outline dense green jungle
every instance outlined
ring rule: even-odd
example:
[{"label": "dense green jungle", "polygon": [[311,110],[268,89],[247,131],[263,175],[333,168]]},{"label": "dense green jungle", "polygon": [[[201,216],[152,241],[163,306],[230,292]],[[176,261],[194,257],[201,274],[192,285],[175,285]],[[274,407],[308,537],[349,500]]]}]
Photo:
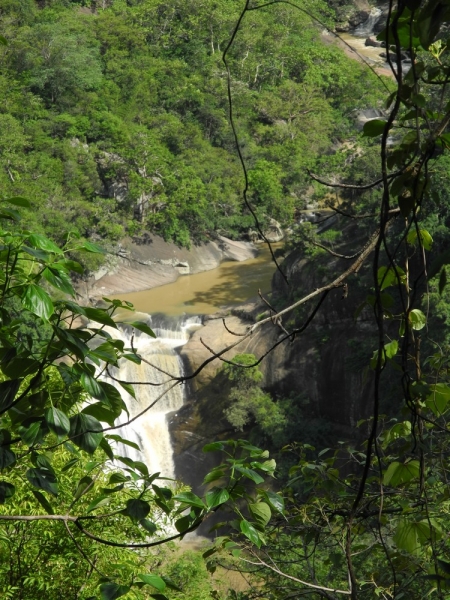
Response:
[{"label": "dense green jungle", "polygon": [[[450,298],[446,270],[449,264],[450,0],[311,0],[258,2],[251,0],[2,0],[0,7],[0,483],[0,598],[16,600],[147,600],[286,600],[295,598],[417,600],[450,598],[449,378]],[[228,336],[218,351],[203,343],[206,358],[179,374],[154,366],[140,348],[140,339],[156,339],[153,322],[135,314],[127,300],[109,299],[91,303],[79,290],[129,240],[152,253],[152,235],[185,249],[200,248],[218,239],[267,242],[267,232],[274,223],[284,234],[283,247],[272,251],[277,264],[270,293],[240,308],[224,309],[217,318]],[[129,433],[152,406],[141,407],[144,387],[156,389],[153,405],[181,386],[193,396],[175,417],[195,422],[203,447],[183,452],[202,487],[152,469],[136,455],[141,446]],[[379,24],[368,44],[385,50],[383,69],[360,58],[339,38],[375,16]],[[145,381],[123,376],[123,366],[147,368]]]}]

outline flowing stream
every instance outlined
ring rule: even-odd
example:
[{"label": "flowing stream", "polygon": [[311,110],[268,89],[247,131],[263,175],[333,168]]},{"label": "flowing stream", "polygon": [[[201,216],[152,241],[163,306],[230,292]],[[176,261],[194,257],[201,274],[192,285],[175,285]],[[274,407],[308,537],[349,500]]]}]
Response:
[{"label": "flowing stream", "polygon": [[121,453],[134,460],[144,461],[151,473],[160,472],[163,477],[174,478],[173,452],[166,415],[180,409],[185,399],[185,387],[170,380],[170,376],[179,377],[183,376],[183,364],[178,352],[179,348],[187,342],[192,332],[201,326],[202,320],[200,316],[192,316],[192,313],[203,314],[216,312],[222,304],[236,304],[257,293],[258,287],[268,290],[275,266],[270,261],[270,254],[266,249],[257,258],[241,263],[225,263],[213,271],[180,277],[175,283],[139,293],[122,295],[121,299],[133,302],[141,314],[133,313],[133,319],[146,320],[158,338],[152,338],[144,333],[136,332],[132,341],[132,329],[124,326],[119,330],[109,329],[110,335],[123,341],[126,347],[133,346],[142,358],[141,365],[125,360],[112,373],[114,378],[135,384],[136,400],[132,397],[113,379],[108,380],[118,388],[127,406],[129,417],[123,414],[121,423],[137,417],[135,421],[116,430],[122,437],[138,444],[142,453],[128,446],[122,445]]}]

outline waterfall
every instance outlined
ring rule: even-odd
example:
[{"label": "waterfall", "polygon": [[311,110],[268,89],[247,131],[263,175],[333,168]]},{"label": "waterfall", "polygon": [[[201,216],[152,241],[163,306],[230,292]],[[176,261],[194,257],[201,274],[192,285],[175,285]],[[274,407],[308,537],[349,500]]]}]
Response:
[{"label": "waterfall", "polygon": [[381,17],[382,10],[373,6],[369,15],[368,19],[353,30],[353,35],[357,37],[362,37],[366,38],[371,36],[374,32],[374,28]]},{"label": "waterfall", "polygon": [[161,316],[148,317],[148,323],[158,338],[152,338],[146,334],[132,329],[125,325],[118,330],[107,328],[112,337],[122,340],[127,348],[131,347],[131,337],[134,333],[133,346],[139,355],[148,362],[143,361],[140,365],[124,359],[120,361],[119,367],[110,371],[115,378],[128,382],[150,382],[157,385],[134,385],[136,399],[131,396],[116,382],[110,378],[106,379],[120,391],[130,415],[123,414],[116,424],[121,424],[135,417],[154,402],[165,390],[169,390],[154,406],[130,425],[125,425],[116,431],[122,437],[140,445],[141,452],[125,445],[120,446],[120,454],[135,460],[143,461],[149,469],[150,473],[160,472],[163,477],[174,478],[173,451],[168,427],[167,414],[180,409],[184,402],[184,386],[180,384],[173,386],[173,382],[164,372],[180,378],[183,374],[183,363],[176,349],[187,342],[192,331],[201,326],[201,319],[197,317],[184,318],[175,322]]}]

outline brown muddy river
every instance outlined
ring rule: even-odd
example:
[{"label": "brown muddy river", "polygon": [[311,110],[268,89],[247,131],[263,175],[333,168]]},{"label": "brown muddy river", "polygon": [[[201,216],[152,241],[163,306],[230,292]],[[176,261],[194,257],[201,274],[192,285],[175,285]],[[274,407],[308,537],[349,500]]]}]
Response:
[{"label": "brown muddy river", "polygon": [[[258,294],[258,288],[264,293],[270,290],[272,277],[276,267],[271,260],[270,252],[266,246],[261,246],[259,253],[256,258],[241,262],[224,262],[216,269],[192,275],[180,276],[176,282],[148,290],[120,295],[113,296],[133,303],[136,311],[152,314],[161,313],[171,316],[178,316],[184,313],[191,314],[212,314],[225,305],[237,305]],[[282,245],[272,244],[273,249]]]}]

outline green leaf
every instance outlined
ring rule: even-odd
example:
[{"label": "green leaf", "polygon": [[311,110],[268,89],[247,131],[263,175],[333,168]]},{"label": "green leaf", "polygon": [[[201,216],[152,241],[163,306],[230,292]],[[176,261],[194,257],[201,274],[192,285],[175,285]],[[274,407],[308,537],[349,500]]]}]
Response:
[{"label": "green leaf", "polygon": [[50,407],[45,413],[45,419],[49,428],[53,433],[59,437],[62,437],[68,434],[70,430],[70,423],[69,419],[65,413],[60,410],[53,407]]},{"label": "green leaf", "polygon": [[138,576],[144,583],[153,587],[159,591],[159,592],[163,592],[166,588],[166,584],[162,578],[158,576],[152,575],[139,574]]},{"label": "green leaf", "polygon": [[285,506],[283,497],[276,493],[269,491],[263,491],[263,495],[266,499],[270,507],[275,511],[281,514],[284,514]]},{"label": "green leaf", "polygon": [[58,493],[58,486],[56,477],[53,471],[47,468],[31,468],[26,472],[26,476],[29,482],[35,487],[39,489],[42,489],[56,496]]},{"label": "green leaf", "polygon": [[432,245],[433,243],[433,239],[429,232],[423,229],[419,229],[419,236],[416,229],[411,229],[407,237],[407,242],[411,245],[418,245],[418,239],[420,239],[422,247],[426,250],[431,250]]},{"label": "green leaf", "polygon": [[132,521],[138,522],[145,518],[149,514],[150,510],[150,506],[148,502],[138,499],[131,499],[126,502],[126,507],[123,512],[125,515],[129,516]]},{"label": "green leaf", "polygon": [[2,208],[0,211],[0,219],[5,219],[14,221],[18,222],[21,218],[20,213],[13,209]]},{"label": "green leaf", "polygon": [[192,524],[192,520],[189,514],[179,519],[175,522],[175,527],[179,533],[183,533],[187,531],[190,527]]},{"label": "green leaf", "polygon": [[406,280],[406,275],[404,271],[400,267],[396,266],[395,268],[382,266],[378,270],[377,279],[380,286],[381,291],[392,285],[400,283],[403,284]]},{"label": "green leaf", "polygon": [[386,121],[378,119],[371,119],[364,124],[363,129],[363,135],[369,137],[374,137],[378,136],[382,134],[386,125]]},{"label": "green leaf", "polygon": [[58,254],[63,254],[63,251],[53,242],[44,236],[39,234],[33,234],[28,237],[28,244],[33,247],[38,248],[47,252]]},{"label": "green leaf", "polygon": [[108,433],[107,438],[123,444],[133,448],[139,451],[141,450],[139,446],[139,445],[134,442],[125,439],[118,435],[114,434],[109,434]]},{"label": "green leaf", "polygon": [[191,492],[183,492],[173,497],[174,500],[193,506],[201,508],[204,508],[205,506],[202,500],[197,496]]},{"label": "green leaf", "polygon": [[213,482],[221,479],[225,476],[226,472],[224,468],[219,467],[214,469],[206,475],[203,481],[203,484],[205,484]]},{"label": "green leaf", "polygon": [[394,542],[398,548],[412,554],[418,554],[420,551],[420,547],[429,543],[433,534],[437,533],[432,531],[428,523],[424,521],[415,522],[410,520],[407,518],[400,518],[395,535],[393,537]]},{"label": "green leaf", "polygon": [[401,463],[396,461],[390,464],[383,477],[383,484],[395,487],[408,483],[414,479],[418,479],[420,472],[420,466],[419,461],[413,460],[405,463]]},{"label": "green leaf", "polygon": [[85,407],[82,411],[83,415],[84,414],[90,415],[94,417],[99,421],[104,422],[113,427],[117,415],[101,402],[96,402],[98,403],[91,404]]},{"label": "green leaf", "polygon": [[211,509],[223,504],[229,500],[229,493],[227,489],[223,488],[214,487],[206,493],[205,497],[205,501],[208,508]]},{"label": "green leaf", "polygon": [[148,335],[153,338],[156,338],[156,334],[153,331],[145,322],[138,321],[134,321],[126,324],[130,325],[136,329],[147,334]]},{"label": "green leaf", "polygon": [[4,504],[7,500],[13,496],[15,492],[15,488],[14,485],[13,485],[8,482],[4,481],[0,481],[0,504]]},{"label": "green leaf", "polygon": [[151,534],[155,533],[157,531],[157,527],[154,523],[147,519],[140,519],[139,523],[145,530]]},{"label": "green leaf", "polygon": [[46,513],[51,515],[55,514],[53,509],[51,505],[46,498],[42,493],[38,491],[32,490],[32,492],[38,502],[39,502],[46,512]]},{"label": "green leaf", "polygon": [[16,462],[16,456],[14,452],[5,447],[0,446],[0,471],[11,466],[12,465]]},{"label": "green leaf", "polygon": [[257,523],[263,527],[265,527],[270,520],[271,516],[271,511],[269,505],[264,502],[258,502],[253,504],[249,504],[249,509],[253,517]]},{"label": "green leaf", "polygon": [[239,472],[247,478],[255,482],[253,483],[259,484],[263,482],[264,480],[257,472],[251,469],[237,465],[236,464],[235,469],[235,470]]},{"label": "green leaf", "polygon": [[86,490],[91,487],[93,482],[92,478],[88,476],[83,476],[85,477],[81,478],[77,486],[77,488],[74,495],[74,500],[76,500],[86,493]]},{"label": "green leaf", "polygon": [[46,320],[50,318],[54,311],[54,305],[46,291],[38,285],[32,284],[27,286],[24,296],[22,298],[22,305],[31,312]]},{"label": "green leaf", "polygon": [[102,248],[96,244],[86,241],[84,241],[81,245],[76,248],[79,251],[86,251],[91,253],[104,254],[107,252]]},{"label": "green leaf", "polygon": [[42,440],[44,432],[41,429],[42,424],[46,430],[45,425],[41,419],[38,420],[31,423],[25,424],[18,429],[19,434],[22,440],[26,445],[30,447]]},{"label": "green leaf", "polygon": [[205,453],[224,450],[222,449],[226,448],[222,442],[214,442],[209,444],[208,444],[203,447],[203,452]]},{"label": "green leaf", "polygon": [[75,296],[75,292],[71,283],[69,276],[63,271],[59,272],[57,269],[53,269],[50,267],[46,267],[42,272],[42,277],[51,284],[54,288],[67,294],[73,297]]},{"label": "green leaf", "polygon": [[392,340],[392,341],[384,345],[384,352],[387,359],[391,359],[397,354],[398,350],[398,344],[397,340]]},{"label": "green leaf", "polygon": [[107,400],[107,398],[104,390],[97,380],[93,377],[87,373],[83,372],[81,375],[80,381],[83,387],[90,396],[103,401]]},{"label": "green leaf", "polygon": [[93,500],[89,505],[86,510],[87,514],[88,513],[96,509],[104,506],[109,504],[110,503],[110,499],[108,495],[101,495]]},{"label": "green leaf", "polygon": [[90,320],[100,324],[109,326],[117,330],[117,325],[115,321],[114,321],[106,310],[88,307],[85,307],[85,314]]},{"label": "green leaf", "polygon": [[130,587],[113,583],[111,582],[100,584],[101,600],[115,600],[126,594],[130,591]]},{"label": "green leaf", "polygon": [[259,534],[257,530],[245,519],[240,521],[240,529],[243,534],[254,544],[260,549],[262,541]]},{"label": "green leaf", "polygon": [[12,404],[19,389],[22,379],[14,379],[12,380],[3,381],[0,385],[0,410],[3,412]]},{"label": "green leaf", "polygon": [[409,313],[409,321],[413,330],[420,330],[424,328],[426,324],[426,316],[421,310],[417,309],[412,309]]},{"label": "green leaf", "polygon": [[75,444],[83,450],[91,454],[93,454],[103,438],[102,427],[99,421],[92,416],[80,413],[70,418],[70,430],[69,435],[73,442]]},{"label": "green leaf", "polygon": [[443,415],[447,409],[450,401],[450,387],[443,383],[439,383],[430,385],[431,394],[427,397],[426,401],[426,405],[435,415],[439,417]]},{"label": "green leaf", "polygon": [[[5,201],[16,206],[27,208],[31,208],[31,204],[30,203],[26,198],[20,197],[10,197],[12,198],[7,198]],[[0,38],[2,37],[1,35]]]},{"label": "green leaf", "polygon": [[8,45],[8,41],[7,40],[4,36],[0,35],[0,44],[6,46]]}]

